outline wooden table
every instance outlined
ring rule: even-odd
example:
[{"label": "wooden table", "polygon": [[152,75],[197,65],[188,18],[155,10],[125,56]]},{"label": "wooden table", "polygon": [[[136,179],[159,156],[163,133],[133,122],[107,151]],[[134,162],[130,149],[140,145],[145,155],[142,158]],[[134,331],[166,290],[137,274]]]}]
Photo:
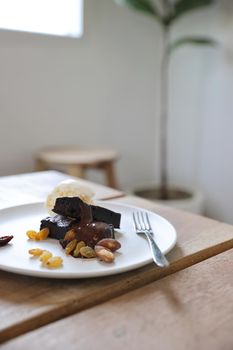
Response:
[{"label": "wooden table", "polygon": [[[156,212],[167,218],[176,228],[178,235],[177,245],[167,256],[171,264],[167,269],[160,269],[152,264],[130,272],[110,277],[81,280],[53,280],[41,279],[0,272],[0,288],[1,292],[0,305],[1,320],[0,329],[0,339],[3,349],[38,349],[44,346],[49,349],[80,348],[89,349],[116,348],[153,349],[205,349],[209,347],[213,349],[232,349],[231,324],[233,316],[232,270],[233,264],[233,226],[178,210],[162,206],[134,197],[126,196],[109,188],[87,183],[96,189],[99,199],[102,191],[105,199],[136,205]],[[31,185],[31,197],[35,196],[34,201],[39,195],[38,184],[42,178],[47,177],[47,184],[55,186],[55,176],[65,176],[54,172],[28,174],[15,177],[15,181],[26,181],[32,184],[32,178],[37,179],[36,192]],[[0,179],[0,193],[7,193],[6,189],[8,181],[12,183],[12,177]],[[24,185],[16,191],[21,192],[22,202],[25,203]],[[6,205],[13,204],[14,200]]]}]

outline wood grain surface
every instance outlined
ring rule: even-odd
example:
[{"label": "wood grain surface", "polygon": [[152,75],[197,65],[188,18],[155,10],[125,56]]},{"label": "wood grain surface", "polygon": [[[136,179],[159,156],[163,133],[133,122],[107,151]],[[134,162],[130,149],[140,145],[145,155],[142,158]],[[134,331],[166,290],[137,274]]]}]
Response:
[{"label": "wood grain surface", "polygon": [[164,207],[133,197],[126,197],[115,201],[136,205],[153,210],[167,218],[176,228],[178,235],[178,239],[177,246],[167,255],[172,265],[165,269],[160,269],[152,264],[140,269],[131,272],[109,277],[81,280],[49,280],[16,275],[4,272],[0,272],[0,287],[1,291],[0,308],[0,312],[2,316],[0,326],[0,341],[2,342],[46,324],[53,322],[64,317],[94,306],[106,301],[114,297],[118,296],[190,266],[233,247],[233,226],[225,224],[209,219],[174,209]]},{"label": "wood grain surface", "polygon": [[128,349],[193,350],[204,350],[208,349],[215,350],[229,350],[233,348],[232,326],[233,322],[233,249],[184,270],[105,303],[29,333],[3,345],[2,350],[28,349],[33,343],[33,350],[40,349],[42,344],[46,345],[46,349],[83,349],[87,350],[94,349],[109,349],[113,350]]}]

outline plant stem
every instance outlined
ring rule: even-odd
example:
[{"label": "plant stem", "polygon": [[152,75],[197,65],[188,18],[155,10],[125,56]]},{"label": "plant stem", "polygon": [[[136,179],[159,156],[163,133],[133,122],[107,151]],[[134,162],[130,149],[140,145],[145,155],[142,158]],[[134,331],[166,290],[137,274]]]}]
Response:
[{"label": "plant stem", "polygon": [[161,199],[167,199],[168,195],[168,166],[167,162],[168,144],[168,102],[168,94],[169,88],[168,84],[169,68],[169,54],[168,50],[169,38],[169,29],[166,27],[164,27],[163,32],[163,53],[161,67],[161,103],[160,126],[160,181],[161,195]]}]

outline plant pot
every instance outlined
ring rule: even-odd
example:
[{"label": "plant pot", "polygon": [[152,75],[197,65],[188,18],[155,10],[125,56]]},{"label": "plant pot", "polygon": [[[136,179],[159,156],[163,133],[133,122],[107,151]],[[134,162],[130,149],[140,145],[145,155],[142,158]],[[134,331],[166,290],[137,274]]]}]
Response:
[{"label": "plant pot", "polygon": [[168,189],[167,195],[167,199],[161,199],[161,189],[155,186],[141,186],[132,190],[133,194],[139,197],[153,201],[161,203],[161,204],[177,208],[183,210],[189,211],[198,214],[204,214],[204,199],[203,195],[200,191],[192,189],[187,189],[172,187]]}]

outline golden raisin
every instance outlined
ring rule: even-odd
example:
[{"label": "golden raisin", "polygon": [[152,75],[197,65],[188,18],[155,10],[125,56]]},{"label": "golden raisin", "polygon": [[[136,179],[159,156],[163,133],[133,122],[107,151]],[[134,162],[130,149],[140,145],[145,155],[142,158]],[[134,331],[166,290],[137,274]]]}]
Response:
[{"label": "golden raisin", "polygon": [[52,257],[52,253],[46,250],[44,250],[42,254],[40,256],[39,260],[44,264]]},{"label": "golden raisin", "polygon": [[88,258],[92,258],[96,257],[96,252],[91,247],[87,246],[84,246],[86,247],[82,247],[80,250],[80,253],[83,257]]},{"label": "golden raisin", "polygon": [[66,240],[70,241],[76,238],[76,231],[72,229],[68,231],[67,231],[64,237],[64,240]]},{"label": "golden raisin", "polygon": [[48,228],[44,228],[38,232],[36,236],[36,240],[44,240],[48,237],[49,233],[49,229]]},{"label": "golden raisin", "polygon": [[33,230],[30,230],[26,232],[27,235],[29,239],[35,240],[36,238],[37,232]]},{"label": "golden raisin", "polygon": [[55,256],[50,258],[46,261],[46,264],[45,262],[46,267],[53,268],[57,268],[61,266],[63,262],[63,259],[61,257]]},{"label": "golden raisin", "polygon": [[86,246],[86,245],[83,241],[79,241],[81,242],[78,242],[74,251],[73,250],[73,255],[74,257],[78,257],[78,256],[80,252],[80,250],[81,248]]},{"label": "golden raisin", "polygon": [[68,255],[75,249],[77,244],[77,240],[75,239],[74,239],[68,243],[65,249],[67,255]]},{"label": "golden raisin", "polygon": [[31,249],[28,251],[29,253],[30,254],[37,257],[41,256],[41,254],[42,254],[44,250],[37,248],[33,249]]}]

